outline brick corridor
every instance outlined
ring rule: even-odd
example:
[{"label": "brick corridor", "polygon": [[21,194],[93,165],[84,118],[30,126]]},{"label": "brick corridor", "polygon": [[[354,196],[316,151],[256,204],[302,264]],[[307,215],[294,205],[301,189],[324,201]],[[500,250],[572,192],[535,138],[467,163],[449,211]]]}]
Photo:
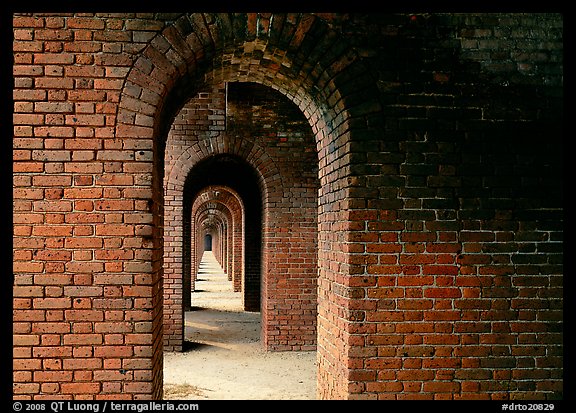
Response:
[{"label": "brick corridor", "polygon": [[[13,397],[19,400],[161,400],[165,383],[163,359],[183,350],[186,317],[203,248],[197,241],[208,232],[214,236],[214,251],[251,316],[260,316],[260,347],[271,352],[305,351],[317,355],[317,398],[322,399],[438,399],[547,400],[563,398],[563,241],[564,237],[563,20],[562,13],[112,13],[13,13],[12,17],[12,93]],[[187,372],[206,382],[205,367],[185,364]]]}]

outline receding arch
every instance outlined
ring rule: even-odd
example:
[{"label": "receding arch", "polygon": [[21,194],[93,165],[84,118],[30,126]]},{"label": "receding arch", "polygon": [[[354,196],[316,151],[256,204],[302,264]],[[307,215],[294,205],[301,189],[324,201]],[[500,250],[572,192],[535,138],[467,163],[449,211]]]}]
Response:
[{"label": "receding arch", "polygon": [[204,250],[207,251],[212,251],[212,248],[213,236],[211,233],[207,232],[205,235],[204,240]]},{"label": "receding arch", "polygon": [[[312,214],[317,215],[317,165],[313,168],[315,172],[300,172],[302,182],[296,187],[289,189],[283,179],[281,171],[272,158],[262,141],[256,141],[248,135],[238,138],[232,130],[219,129],[218,124],[213,124],[201,131],[193,130],[199,141],[185,142],[183,151],[168,159],[169,175],[167,182],[167,197],[171,197],[166,206],[166,217],[172,222],[174,218],[172,198],[182,205],[184,200],[178,196],[179,188],[183,188],[181,181],[187,169],[197,163],[200,159],[230,152],[241,158],[245,159],[259,171],[261,188],[263,193],[264,217],[264,240],[270,247],[263,249],[263,256],[270,250],[277,250],[278,254],[268,254],[277,258],[273,260],[262,257],[263,273],[272,274],[277,278],[287,271],[292,274],[308,270],[306,277],[317,277],[317,243],[316,239],[317,219],[302,221],[305,217],[301,214],[294,215],[298,218],[291,224],[298,233],[309,240],[313,236],[314,242],[303,245],[298,249],[295,243],[293,248],[300,255],[307,253],[304,264],[290,263],[288,259],[292,243],[283,244],[282,238],[288,241],[289,234],[285,228],[275,228],[275,223],[285,220],[287,214],[293,215],[297,211],[285,203],[292,196],[299,207],[313,208]],[[181,286],[182,273],[188,274],[188,257],[192,254],[192,261],[200,261],[181,240],[189,240],[191,235],[187,231],[179,237],[166,237],[168,259],[182,263],[184,268],[166,277],[172,277],[171,284]],[[309,296],[303,304],[290,304],[290,308],[296,308],[301,305],[307,306],[301,321],[309,326],[302,329],[308,337],[306,347],[311,350],[315,344],[315,321],[309,320],[316,317],[316,298],[312,301]],[[274,96],[282,97],[300,116],[302,125],[309,126],[306,120],[290,101],[277,92],[254,83],[238,89],[239,83],[234,83],[229,86],[235,91],[231,102],[236,102],[237,96],[267,89],[273,94],[265,99],[275,99]],[[178,343],[182,329],[173,326],[172,319],[177,321],[183,319],[180,309],[170,309],[165,320],[166,328],[171,334],[165,336],[169,343]],[[316,156],[314,151],[312,135],[309,128],[310,146],[306,145],[308,155],[303,153],[298,162],[309,160],[314,166]],[[206,107],[193,102],[188,115],[178,115],[177,120],[179,124],[186,121],[187,117],[195,118],[198,110],[205,111]],[[264,320],[282,316],[282,310],[275,310],[286,305],[277,300],[270,308],[275,312],[263,315]],[[219,85],[211,91],[201,92],[199,99],[215,100],[222,89]],[[282,337],[272,328],[263,336],[271,343],[270,337]],[[299,131],[291,144],[300,147],[303,136]],[[271,280],[270,284],[264,284],[262,288],[278,289],[276,280]],[[290,133],[282,132],[282,136],[278,136],[279,142],[286,140]],[[240,288],[245,284],[239,284],[240,278],[235,276],[235,288]],[[188,283],[174,290],[188,291]],[[184,220],[188,220],[188,213],[177,212]],[[175,238],[180,244],[170,246]],[[315,291],[315,285],[308,287],[309,291]],[[294,162],[288,159],[282,163],[290,164]],[[289,342],[294,343],[298,341],[291,337]],[[187,104],[182,110],[189,110]],[[184,258],[178,258],[183,251]],[[167,225],[167,232],[172,230]],[[184,301],[189,300],[185,294]],[[171,271],[169,266],[164,270]],[[282,106],[286,111],[290,108]],[[297,288],[305,288],[303,284]],[[169,135],[169,140],[175,135]],[[269,294],[263,297],[273,297]],[[189,282],[186,274],[185,281]],[[266,277],[262,281],[266,283]]]},{"label": "receding arch", "polygon": [[[261,247],[263,227],[263,197],[259,182],[259,174],[250,164],[238,156],[228,155],[216,155],[199,162],[190,172],[184,185],[184,216],[191,215],[193,201],[204,187],[228,187],[234,190],[242,201],[244,213],[244,287],[243,304],[246,311],[260,311],[260,283],[262,268],[261,255],[262,251]],[[185,237],[187,232],[192,230],[185,229]]]},{"label": "receding arch", "polygon": [[197,268],[190,273],[184,272],[183,290],[184,306],[185,311],[190,310],[192,304],[190,300],[191,293],[195,291],[199,265],[205,252],[209,250],[213,253],[220,265],[224,268],[228,245],[228,229],[233,225],[230,212],[226,207],[221,204],[217,204],[214,206],[199,210],[190,221],[192,226],[190,240],[191,248],[190,248],[193,265]]},{"label": "receding arch", "polygon": [[[327,153],[323,153],[329,142],[335,142],[338,137],[353,130],[366,128],[350,124],[351,119],[381,110],[374,78],[354,48],[321,18],[313,14],[285,13],[266,15],[255,13],[242,14],[220,13],[196,13],[182,15],[155,37],[138,57],[129,74],[121,96],[118,131],[123,134],[139,130],[147,135],[166,136],[172,119],[187,99],[206,85],[237,81],[251,81],[263,84],[279,91],[295,103],[309,121],[316,137],[320,160],[337,149],[334,145]],[[134,128],[137,124],[154,124],[152,128],[148,127]],[[161,139],[158,143],[162,152],[165,141]],[[262,26],[267,26],[268,30],[255,30]]]},{"label": "receding arch", "polygon": [[[168,298],[165,304],[169,309],[164,319],[165,329],[165,347],[171,350],[181,348],[182,334],[183,311],[180,307],[178,300],[172,300],[172,290],[177,297],[179,291],[189,291],[191,285],[189,276],[197,267],[199,259],[194,253],[194,249],[187,241],[191,237],[188,211],[184,210],[183,196],[186,179],[192,168],[205,159],[218,155],[231,154],[244,159],[259,171],[258,184],[266,202],[268,188],[282,188],[281,176],[275,164],[265,150],[252,140],[237,141],[227,136],[225,130],[216,123],[202,131],[195,131],[199,141],[189,146],[183,146],[183,150],[176,153],[175,157],[167,159],[167,174],[164,180],[166,191],[165,207],[166,231],[164,242],[167,264],[165,268],[165,276],[171,288],[167,294]],[[223,86],[217,85],[211,89],[199,93],[196,97],[192,97],[179,114],[175,122],[187,123],[187,116],[194,117],[195,110],[206,109],[202,105],[205,95],[215,99],[222,94]],[[189,308],[189,296],[183,294],[184,308]],[[235,276],[235,288],[241,288],[240,276]],[[171,131],[168,140],[178,139],[176,131]],[[232,139],[230,144],[225,143]],[[184,273],[184,286],[182,283]]]},{"label": "receding arch", "polygon": [[[336,334],[338,313],[347,313],[352,297],[338,295],[330,285],[341,285],[348,273],[348,253],[332,253],[333,248],[348,241],[349,228],[340,224],[348,219],[350,209],[361,208],[362,193],[354,190],[350,153],[377,144],[379,134],[369,126],[368,117],[381,110],[375,81],[353,46],[344,41],[322,18],[311,14],[221,14],[183,14],[154,38],[137,58],[129,73],[121,94],[116,136],[152,140],[154,157],[153,176],[155,237],[154,280],[159,284],[162,277],[161,240],[163,156],[169,127],[175,115],[189,97],[204,86],[223,81],[253,81],[274,88],[292,100],[307,118],[316,138],[320,183],[318,207],[319,249],[318,263],[321,286],[319,298],[319,321],[323,326],[323,333],[318,337],[321,355],[319,383],[326,394],[348,394],[347,363],[349,345],[342,335]],[[162,309],[160,294],[154,296],[155,324],[160,324]],[[161,329],[156,328],[154,352],[161,351]],[[155,374],[161,375],[156,367]]]}]

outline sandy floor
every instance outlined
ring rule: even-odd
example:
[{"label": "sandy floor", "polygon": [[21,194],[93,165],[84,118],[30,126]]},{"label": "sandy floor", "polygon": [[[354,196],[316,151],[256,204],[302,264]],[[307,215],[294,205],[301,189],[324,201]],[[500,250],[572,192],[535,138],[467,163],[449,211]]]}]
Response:
[{"label": "sandy floor", "polygon": [[265,352],[260,344],[260,313],[242,312],[240,293],[232,293],[232,287],[211,253],[207,253],[201,265],[199,279],[196,285],[197,291],[192,294],[193,311],[187,312],[185,320],[185,351],[181,353],[164,353],[164,399],[169,400],[312,400],[316,398],[316,352]]}]

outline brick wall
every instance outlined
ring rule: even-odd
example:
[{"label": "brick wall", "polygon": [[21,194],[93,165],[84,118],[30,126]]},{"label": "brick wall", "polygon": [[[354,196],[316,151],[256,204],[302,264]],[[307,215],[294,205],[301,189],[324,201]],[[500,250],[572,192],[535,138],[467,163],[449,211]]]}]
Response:
[{"label": "brick wall", "polygon": [[137,398],[159,393],[152,376],[162,360],[151,358],[160,349],[153,335],[161,313],[157,304],[159,280],[152,238],[155,218],[150,206],[152,195],[152,147],[138,139],[119,140],[114,131],[121,86],[127,71],[125,56],[119,49],[124,36],[119,29],[125,22],[121,19],[106,19],[71,15],[33,16],[25,15],[14,18],[14,101],[14,303],[14,397],[68,398],[75,393],[79,397]]},{"label": "brick wall", "polygon": [[[314,135],[316,152],[304,150],[302,158],[314,158],[319,180],[317,211],[317,301],[318,397],[323,398],[448,398],[546,399],[562,397],[563,322],[562,59],[562,16],[555,14],[185,14],[36,13],[14,15],[13,264],[14,397],[19,398],[161,398],[163,341],[162,314],[166,318],[165,292],[174,287],[181,252],[171,255],[173,209],[172,198],[200,191],[193,174],[213,170],[221,162],[250,178],[251,188],[242,197],[247,211],[256,211],[243,230],[257,238],[245,240],[245,248],[262,248],[262,261],[243,263],[264,287],[263,317],[269,321],[285,302],[294,308],[316,304],[277,294],[282,281],[277,272],[288,274],[301,263],[282,259],[275,249],[293,247],[282,223],[296,209],[311,209],[312,176],[302,172],[300,186],[288,184],[294,177],[290,147],[283,148],[281,130],[268,137],[263,123],[251,124],[246,114],[272,115],[267,105],[257,109],[243,96],[262,96],[256,87],[237,99],[235,117],[216,114],[214,135],[205,141],[219,143],[238,136],[238,147],[214,152],[223,156],[197,161],[192,174],[179,175],[180,188],[169,184],[171,128],[185,103],[217,93],[229,82],[255,82],[275,90],[299,107]],[[264,327],[267,346],[281,349],[290,338],[280,325],[269,324]],[[303,214],[298,229],[312,243],[311,221]],[[277,142],[274,157],[263,143]],[[263,144],[245,147],[257,134]]]},{"label": "brick wall", "polygon": [[[371,142],[357,144],[366,152],[351,166],[359,178],[349,197],[362,207],[350,215],[350,245],[356,257],[347,286],[347,296],[368,299],[352,316],[349,365],[352,369],[349,389],[360,398],[553,398],[561,395],[562,325],[562,182],[561,85],[561,21],[554,15],[420,15],[412,16],[388,16],[379,21],[383,35],[366,44],[365,54],[376,70],[383,116],[375,117],[374,127],[384,131]],[[365,29],[365,20],[349,24],[353,33]]]}]

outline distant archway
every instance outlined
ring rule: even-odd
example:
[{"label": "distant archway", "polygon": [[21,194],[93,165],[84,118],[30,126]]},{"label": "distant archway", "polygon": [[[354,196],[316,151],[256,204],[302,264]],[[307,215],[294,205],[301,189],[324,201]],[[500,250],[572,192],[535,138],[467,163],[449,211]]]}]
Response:
[{"label": "distant archway", "polygon": [[[224,187],[231,188],[241,198],[244,209],[244,262],[243,303],[245,311],[260,311],[260,284],[262,268],[262,233],[263,229],[262,190],[259,184],[260,178],[258,172],[245,161],[238,156],[226,155],[218,155],[206,159],[200,162],[190,171],[184,186],[184,216],[191,216],[193,201],[205,187]],[[191,240],[192,232],[191,223],[184,222],[184,235],[185,244]]]}]

